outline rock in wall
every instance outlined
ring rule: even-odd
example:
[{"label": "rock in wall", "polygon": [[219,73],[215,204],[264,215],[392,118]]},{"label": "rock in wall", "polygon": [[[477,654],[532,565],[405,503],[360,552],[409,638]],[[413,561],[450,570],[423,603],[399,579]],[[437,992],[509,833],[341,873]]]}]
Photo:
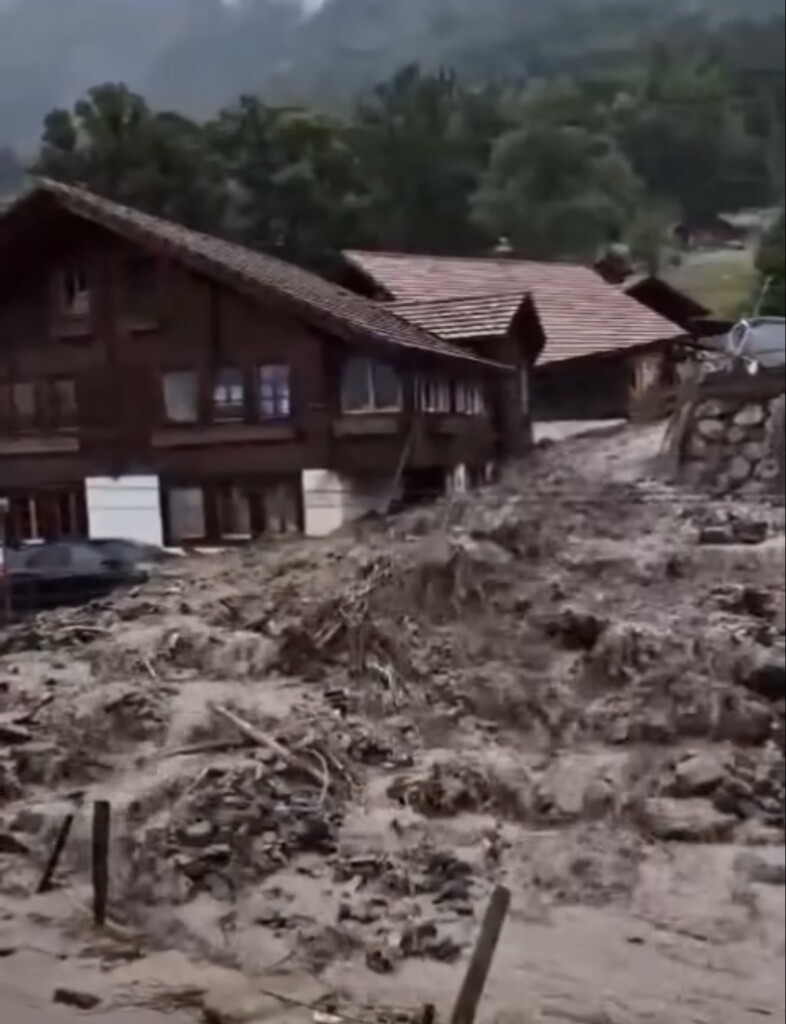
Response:
[{"label": "rock in wall", "polygon": [[690,424],[683,438],[680,463],[682,480],[692,485],[709,488],[719,494],[738,492],[752,496],[778,493],[784,484],[783,449],[784,395],[759,400],[741,399],[714,399],[698,400]]}]

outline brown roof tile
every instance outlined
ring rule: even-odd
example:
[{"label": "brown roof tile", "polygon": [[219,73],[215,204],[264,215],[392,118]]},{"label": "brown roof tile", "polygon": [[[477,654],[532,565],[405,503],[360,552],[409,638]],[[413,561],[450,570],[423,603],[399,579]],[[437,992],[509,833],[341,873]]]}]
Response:
[{"label": "brown roof tile", "polygon": [[529,295],[537,311],[547,339],[540,365],[623,349],[638,348],[684,336],[675,325],[601,279],[594,270],[582,266],[506,260],[446,258],[351,252],[345,257],[397,300],[391,306],[402,316],[452,342],[505,332],[522,301]]},{"label": "brown roof tile", "polygon": [[270,256],[218,238],[190,230],[174,223],[107,200],[85,190],[42,179],[35,191],[50,194],[59,206],[78,216],[91,220],[140,244],[153,246],[194,269],[219,278],[243,290],[262,296],[273,296],[292,307],[304,318],[340,336],[398,346],[432,356],[477,363],[500,369],[500,365],[480,358],[471,352],[451,345],[386,308],[330,283],[308,271]]},{"label": "brown roof tile", "polygon": [[446,298],[429,301],[403,301],[390,303],[389,307],[402,317],[435,334],[444,340],[466,341],[483,338],[500,336],[506,333],[527,296],[520,291],[496,295],[485,295],[460,298]]}]

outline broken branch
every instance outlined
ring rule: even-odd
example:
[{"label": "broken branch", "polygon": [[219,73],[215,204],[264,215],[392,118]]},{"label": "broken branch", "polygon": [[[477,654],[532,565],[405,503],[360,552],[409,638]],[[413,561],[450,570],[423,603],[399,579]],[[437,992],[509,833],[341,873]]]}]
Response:
[{"label": "broken branch", "polygon": [[211,705],[212,712],[230,723],[244,736],[256,745],[269,750],[294,769],[306,775],[321,789],[324,784],[324,774],[294,755],[274,738],[266,736],[243,719],[223,706],[217,705]]}]

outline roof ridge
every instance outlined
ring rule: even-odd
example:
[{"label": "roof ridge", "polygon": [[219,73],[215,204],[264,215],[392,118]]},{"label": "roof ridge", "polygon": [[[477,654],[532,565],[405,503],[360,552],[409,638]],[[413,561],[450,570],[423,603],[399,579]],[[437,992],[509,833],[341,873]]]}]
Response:
[{"label": "roof ridge", "polygon": [[421,307],[447,305],[451,305],[470,302],[485,301],[491,301],[504,298],[519,298],[522,302],[537,289],[536,288],[508,289],[497,292],[480,292],[457,296],[445,296],[441,298],[417,299],[402,299],[383,301],[377,300],[379,304],[394,310],[399,308],[416,306]]},{"label": "roof ridge", "polygon": [[482,256],[461,256],[433,255],[418,253],[348,249],[341,252],[344,257],[353,261],[357,257],[386,258],[448,263],[481,263],[490,265],[509,266],[533,266],[553,268],[561,268],[585,271],[597,276],[595,270],[581,263],[506,257]]}]

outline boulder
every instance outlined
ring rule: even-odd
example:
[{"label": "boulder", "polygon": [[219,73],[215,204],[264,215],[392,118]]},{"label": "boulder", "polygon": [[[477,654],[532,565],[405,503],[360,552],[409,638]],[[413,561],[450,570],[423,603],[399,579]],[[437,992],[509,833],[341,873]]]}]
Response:
[{"label": "boulder", "polygon": [[767,455],[767,446],[764,442],[754,441],[750,441],[742,446],[741,451],[741,455],[753,463],[759,462]]},{"label": "boulder", "polygon": [[744,852],[737,857],[734,867],[736,872],[754,884],[767,885],[782,887],[786,885],[786,866],[782,863],[775,863],[759,854],[748,852]]},{"label": "boulder", "polygon": [[750,477],[753,471],[753,466],[750,460],[742,455],[737,455],[731,461],[728,467],[727,474],[730,483],[734,486],[738,486],[746,482]]},{"label": "boulder", "polygon": [[726,768],[720,760],[711,754],[694,754],[678,764],[675,769],[675,794],[684,797],[696,797],[707,796],[714,792],[723,781],[726,774]]},{"label": "boulder", "polygon": [[762,649],[744,653],[737,661],[734,671],[735,681],[756,694],[768,700],[779,701],[786,699],[786,654],[768,649]]},{"label": "boulder", "polygon": [[777,458],[773,457],[767,457],[762,459],[757,467],[756,472],[757,478],[767,483],[774,483],[781,477],[781,469]]},{"label": "boulder", "polygon": [[729,445],[734,446],[742,444],[748,436],[748,432],[745,428],[738,426],[731,426],[726,434],[726,440]]},{"label": "boulder", "polygon": [[101,1002],[101,998],[93,994],[67,988],[59,988],[54,991],[53,1000],[54,1003],[72,1007],[84,1011],[88,1011],[97,1007]]},{"label": "boulder", "polygon": [[719,812],[713,805],[702,799],[681,800],[667,799],[648,799],[643,806],[643,824],[656,840],[701,844],[727,842],[732,838],[737,821],[735,817]]},{"label": "boulder", "polygon": [[704,441],[715,441],[719,440],[724,436],[726,428],[725,424],[721,420],[714,419],[701,419],[696,422],[696,432]]},{"label": "boulder", "polygon": [[749,404],[740,409],[735,415],[733,421],[736,426],[745,427],[754,427],[762,425],[767,420],[767,412],[763,406],[759,404]]}]

